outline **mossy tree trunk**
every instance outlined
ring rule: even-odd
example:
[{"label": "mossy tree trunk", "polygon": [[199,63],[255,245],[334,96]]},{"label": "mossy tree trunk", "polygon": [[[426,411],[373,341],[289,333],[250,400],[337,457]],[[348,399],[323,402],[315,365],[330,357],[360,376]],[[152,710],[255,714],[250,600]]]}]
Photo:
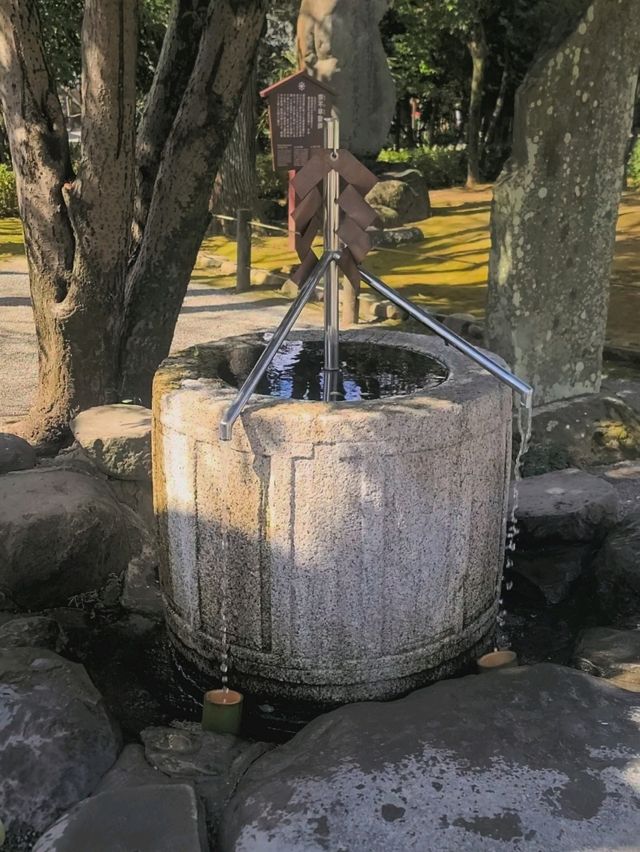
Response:
[{"label": "mossy tree trunk", "polygon": [[489,347],[500,354],[520,376],[533,384],[538,405],[599,391],[607,320],[610,278],[626,151],[633,118],[640,61],[640,23],[635,0],[593,0],[574,21],[573,31],[555,40],[530,69],[516,95],[512,155],[495,187],[491,223],[491,244],[487,312],[487,336]]},{"label": "mossy tree trunk", "polygon": [[24,230],[38,342],[39,382],[36,401],[22,432],[38,443],[60,442],[67,434],[69,419],[77,410],[131,396],[148,404],[154,370],[168,353],[176,321],[207,221],[210,189],[230,135],[253,62],[265,16],[266,0],[176,0],[156,74],[136,139],[135,116],[138,3],[133,0],[86,0],[82,32],[82,152],[77,174],[72,169],[63,115],[44,51],[36,0],[0,0],[0,99],[11,151]]}]

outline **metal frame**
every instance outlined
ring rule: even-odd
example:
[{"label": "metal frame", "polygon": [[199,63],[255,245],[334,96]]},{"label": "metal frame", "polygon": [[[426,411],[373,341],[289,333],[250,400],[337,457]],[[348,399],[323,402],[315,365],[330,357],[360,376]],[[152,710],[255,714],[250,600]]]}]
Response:
[{"label": "metal frame", "polygon": [[[220,423],[220,439],[226,441],[231,441],[233,426],[306,304],[312,296],[321,278],[332,268],[336,269],[341,256],[341,251],[326,251],[302,286],[298,295],[228,409]],[[360,266],[360,276],[370,287],[391,301],[444,340],[486,370],[521,396],[523,405],[530,410],[533,398],[533,388],[428,314],[398,293],[370,272]],[[328,373],[337,378],[338,373],[335,368],[325,368],[325,386]],[[325,325],[325,358],[326,354],[327,331]]]},{"label": "metal frame", "polygon": [[[330,169],[325,180],[324,195],[325,214],[324,239],[325,252],[299,290],[298,295],[220,422],[219,428],[221,441],[231,441],[234,424],[305,306],[312,296],[322,277],[325,276],[324,304],[324,402],[330,402],[336,398],[340,366],[339,355],[339,273],[338,264],[341,258],[340,242],[338,232],[340,215],[339,202],[340,179],[337,170]],[[360,267],[360,277],[372,288],[482,367],[521,396],[524,407],[531,411],[533,396],[533,388],[501,366],[482,352],[395,291],[374,275]],[[335,158],[339,148],[339,126],[336,118],[325,119],[325,146]]]},{"label": "metal frame", "polygon": [[530,408],[534,391],[532,387],[501,366],[463,338],[443,325],[411,302],[402,296],[370,272],[360,267],[360,276],[362,280],[375,290],[439,336],[448,344],[453,346],[478,364],[501,381],[509,386],[522,397],[523,404]]},{"label": "metal frame", "polygon": [[[325,329],[324,348],[325,353],[323,395],[324,401],[328,402],[337,398],[337,392],[340,366],[339,353],[339,271],[337,263],[331,263],[326,272],[324,294],[324,325]],[[324,193],[325,216],[324,221],[324,251],[338,251],[340,243],[338,233],[340,214],[339,200],[340,178],[336,169],[331,169],[325,178]],[[339,147],[339,124],[336,118],[325,119],[325,148],[331,152],[331,158],[337,158]]]},{"label": "metal frame", "polygon": [[222,441],[231,441],[233,426],[280,347],[288,335],[306,304],[312,296],[321,279],[331,265],[340,259],[341,253],[337,252],[325,252],[310,275],[301,287],[298,295],[290,307],[278,328],[242,386],[233,402],[226,411],[219,425],[220,437]]}]

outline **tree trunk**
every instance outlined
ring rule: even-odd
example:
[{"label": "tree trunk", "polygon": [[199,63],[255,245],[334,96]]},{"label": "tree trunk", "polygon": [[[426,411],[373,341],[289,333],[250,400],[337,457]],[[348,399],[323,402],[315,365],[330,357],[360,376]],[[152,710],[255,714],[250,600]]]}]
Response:
[{"label": "tree trunk", "polygon": [[496,128],[504,106],[509,76],[509,57],[505,54],[502,74],[498,93],[494,107],[488,125],[486,133],[481,143],[480,150],[480,160],[484,156],[494,140]]},{"label": "tree trunk", "polygon": [[211,3],[191,77],[164,148],[138,253],[127,280],[126,324],[121,355],[122,395],[149,404],[153,376],[160,362],[168,355],[176,323],[195,260],[209,220],[210,188],[228,142],[253,63],[265,17],[265,0],[220,0]]},{"label": "tree trunk", "polygon": [[[210,205],[211,212],[235,217],[239,209],[254,210],[256,201],[256,124],[257,68],[255,64],[244,93],[232,134],[214,184]],[[236,233],[235,223],[222,223],[222,230],[228,233]]]},{"label": "tree trunk", "polygon": [[164,146],[173,124],[194,66],[203,29],[207,18],[208,0],[175,0],[156,71],[140,122],[136,150],[136,191],[134,217],[132,230],[133,244],[132,252],[134,256],[141,241],[152,197]]},{"label": "tree trunk", "polygon": [[467,133],[467,188],[474,188],[480,179],[480,131],[482,102],[486,62],[488,51],[484,24],[478,19],[474,24],[468,44],[472,62],[472,72]]},{"label": "tree trunk", "polygon": [[0,0],[0,99],[14,166],[28,262],[39,352],[39,385],[36,403],[23,432],[37,443],[61,442],[68,432],[68,421],[78,410],[128,397],[149,403],[152,375],[168,352],[176,321],[208,217],[209,189],[223,155],[254,60],[267,0],[177,0],[138,138],[138,168],[135,159],[135,73],[137,46],[137,0],[86,0],[82,31],[83,88],[82,153],[78,175],[73,175],[63,114],[43,51],[37,0]]},{"label": "tree trunk", "polygon": [[110,400],[117,392],[117,324],[123,293],[129,207],[132,200],[133,130],[137,28],[137,5],[119,0],[86,0],[82,38],[91,43],[91,52],[83,54],[84,74],[83,160],[77,179],[72,173],[64,117],[43,53],[39,18],[35,1],[0,0],[0,64],[2,69],[0,93],[15,172],[20,211],[23,223],[39,354],[39,384],[35,405],[22,431],[36,442],[63,441],[69,419],[78,409]]},{"label": "tree trunk", "polygon": [[534,386],[536,404],[543,405],[562,399],[599,392],[602,373],[602,356],[606,333],[610,277],[622,183],[624,156],[632,123],[640,53],[640,20],[636,14],[636,0],[593,0],[572,35],[550,47],[530,69],[516,95],[512,156],[494,188],[486,327],[489,346],[510,364],[517,374]]}]

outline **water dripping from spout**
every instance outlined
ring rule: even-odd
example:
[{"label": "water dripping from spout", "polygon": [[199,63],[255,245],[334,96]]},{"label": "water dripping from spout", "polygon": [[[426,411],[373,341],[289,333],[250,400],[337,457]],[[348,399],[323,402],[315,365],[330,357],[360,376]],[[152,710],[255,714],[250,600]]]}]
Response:
[{"label": "water dripping from spout", "polygon": [[221,651],[220,662],[219,666],[222,688],[225,693],[229,692],[228,681],[229,659],[228,625],[227,614],[227,592],[228,540],[228,525],[225,525],[221,534],[221,560],[220,585],[219,589],[220,597],[220,617]]},{"label": "water dripping from spout", "polygon": [[[522,479],[522,472],[523,462],[529,447],[532,431],[532,397],[528,397],[526,402],[519,402],[517,409],[517,426],[519,437],[519,447],[514,464],[510,511],[507,522],[505,570],[511,578],[514,562],[514,555],[516,548],[519,531],[518,520],[519,496],[519,484]],[[501,573],[498,580],[499,608],[497,619],[496,642],[494,650],[509,647],[509,641],[506,632],[506,611],[501,593],[503,574]],[[513,586],[513,582],[510,578],[505,585],[506,590],[510,591]]]}]

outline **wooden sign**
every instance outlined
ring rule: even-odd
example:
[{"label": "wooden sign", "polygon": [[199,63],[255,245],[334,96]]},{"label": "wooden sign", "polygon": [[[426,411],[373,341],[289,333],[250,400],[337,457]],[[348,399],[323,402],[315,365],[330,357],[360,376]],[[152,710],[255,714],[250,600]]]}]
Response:
[{"label": "wooden sign", "polygon": [[330,117],[334,99],[334,92],[324,84],[311,77],[303,70],[274,84],[261,92],[261,96],[268,99],[273,161],[275,170],[297,171],[304,166],[315,151],[324,148],[324,119]]}]

